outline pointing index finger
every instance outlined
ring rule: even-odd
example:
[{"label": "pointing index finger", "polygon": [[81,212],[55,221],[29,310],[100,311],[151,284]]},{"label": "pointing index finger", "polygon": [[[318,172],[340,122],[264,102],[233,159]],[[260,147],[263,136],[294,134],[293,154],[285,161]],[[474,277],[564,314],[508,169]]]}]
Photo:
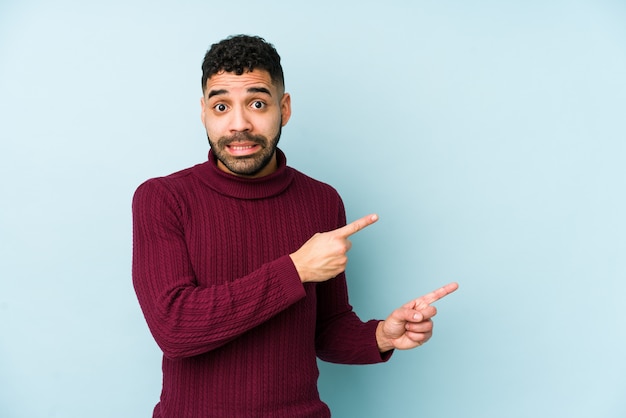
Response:
[{"label": "pointing index finger", "polygon": [[374,223],[378,220],[378,215],[374,214],[370,214],[352,222],[342,227],[335,230],[335,233],[346,238],[360,231],[366,227]]},{"label": "pointing index finger", "polygon": [[458,285],[455,281],[440,288],[422,296],[415,301],[415,309],[419,309],[424,307],[444,297],[458,289]]}]

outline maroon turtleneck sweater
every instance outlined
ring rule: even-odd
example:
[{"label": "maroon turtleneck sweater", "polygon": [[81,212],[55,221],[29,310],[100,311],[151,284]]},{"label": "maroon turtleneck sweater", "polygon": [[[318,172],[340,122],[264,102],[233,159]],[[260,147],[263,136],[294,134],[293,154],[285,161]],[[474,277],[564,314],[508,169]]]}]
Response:
[{"label": "maroon turtleneck sweater", "polygon": [[165,177],[148,180],[137,189],[133,201],[133,281],[136,293],[150,330],[163,353],[163,385],[161,398],[154,411],[154,417],[170,418],[239,417],[327,417],[331,414],[318,395],[316,356],[329,362],[363,364],[385,361],[391,353],[381,355],[377,348],[375,332],[378,321],[361,322],[349,304],[344,274],[321,284],[302,284],[289,255],[296,250],[315,233],[335,229],[345,224],[344,206],[336,190],[287,166],[284,154],[278,149],[278,171],[261,179],[245,179],[219,171],[211,152],[208,161]]}]

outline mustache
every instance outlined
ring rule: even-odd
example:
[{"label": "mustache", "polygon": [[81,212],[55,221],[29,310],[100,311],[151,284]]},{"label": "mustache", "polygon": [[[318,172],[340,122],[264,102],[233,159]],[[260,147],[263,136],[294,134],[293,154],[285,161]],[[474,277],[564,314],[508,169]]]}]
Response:
[{"label": "mustache", "polygon": [[267,140],[264,136],[260,135],[254,135],[247,132],[238,132],[230,136],[222,137],[218,140],[218,144],[220,147],[224,147],[236,142],[252,142],[259,145],[264,146],[267,144]]}]

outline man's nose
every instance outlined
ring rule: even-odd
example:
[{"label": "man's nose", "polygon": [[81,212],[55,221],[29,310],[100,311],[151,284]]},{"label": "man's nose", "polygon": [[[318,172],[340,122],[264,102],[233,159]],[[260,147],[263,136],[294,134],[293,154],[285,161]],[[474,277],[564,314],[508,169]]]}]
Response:
[{"label": "man's nose", "polygon": [[252,128],[252,124],[249,117],[248,113],[244,107],[236,107],[231,113],[230,130],[234,132],[239,132],[250,131]]}]

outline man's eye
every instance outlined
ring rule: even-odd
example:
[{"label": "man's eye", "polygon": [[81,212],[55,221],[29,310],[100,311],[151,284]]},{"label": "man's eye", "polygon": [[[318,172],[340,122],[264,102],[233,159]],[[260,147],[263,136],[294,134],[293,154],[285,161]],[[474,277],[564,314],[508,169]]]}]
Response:
[{"label": "man's eye", "polygon": [[214,109],[219,112],[223,112],[227,110],[227,109],[226,105],[220,103],[214,106]]},{"label": "man's eye", "polygon": [[252,105],[255,109],[261,109],[265,107],[265,103],[261,101],[254,101]]}]

